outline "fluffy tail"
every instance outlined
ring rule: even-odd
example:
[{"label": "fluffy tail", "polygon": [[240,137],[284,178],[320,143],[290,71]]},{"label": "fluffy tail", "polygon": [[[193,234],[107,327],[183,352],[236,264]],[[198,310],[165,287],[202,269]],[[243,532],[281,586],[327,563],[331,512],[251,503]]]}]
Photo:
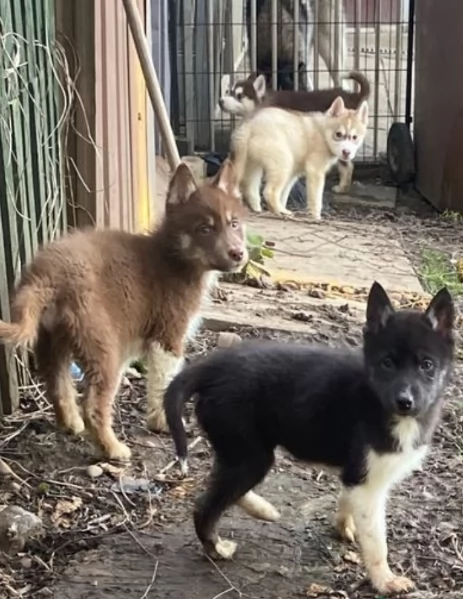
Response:
[{"label": "fluffy tail", "polygon": [[36,340],[39,325],[44,308],[48,304],[52,297],[52,289],[30,283],[26,283],[18,288],[15,298],[12,305],[12,323],[0,321],[0,340],[7,344],[18,345],[33,345]]},{"label": "fluffy tail", "polygon": [[361,73],[357,71],[351,71],[343,78],[350,79],[356,82],[360,86],[360,90],[361,100],[368,100],[370,96],[371,91],[370,84],[367,78]]},{"label": "fluffy tail", "polygon": [[197,391],[197,367],[191,366],[180,372],[171,382],[165,392],[164,397],[164,407],[167,423],[174,441],[177,457],[178,458],[182,475],[186,475],[188,471],[187,457],[188,453],[187,438],[184,423],[182,417],[186,401],[192,397]]}]

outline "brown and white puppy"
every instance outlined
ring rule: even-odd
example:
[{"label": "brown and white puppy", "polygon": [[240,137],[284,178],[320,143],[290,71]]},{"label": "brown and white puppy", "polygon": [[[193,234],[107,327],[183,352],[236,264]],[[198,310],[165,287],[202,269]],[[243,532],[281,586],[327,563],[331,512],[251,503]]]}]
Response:
[{"label": "brown and white puppy", "polygon": [[[188,167],[182,163],[176,170],[169,185],[164,218],[157,230],[147,236],[112,230],[87,230],[76,232],[41,249],[23,275],[12,302],[11,323],[0,322],[0,339],[5,343],[34,346],[39,374],[43,379],[59,425],[70,433],[79,434],[87,428],[96,443],[109,459],[129,459],[130,448],[117,439],[112,426],[112,408],[124,367],[131,359],[148,354],[148,425],[155,430],[167,430],[162,401],[164,389],[181,366],[185,341],[197,325],[213,271],[231,272],[241,269],[248,257],[245,240],[244,208],[236,192],[234,168],[227,160],[213,181],[198,188]],[[83,401],[83,419],[78,408],[69,368],[72,360],[76,361],[85,373],[86,388]]]},{"label": "brown and white puppy", "polygon": [[[370,96],[370,85],[368,79],[361,73],[353,71],[347,74],[344,78],[353,80],[360,86],[360,90],[356,92],[346,90],[341,87],[311,91],[300,90],[296,91],[282,90],[275,91],[267,89],[265,77],[261,75],[252,74],[245,80],[237,81],[231,89],[226,91],[219,101],[220,108],[225,112],[235,116],[244,117],[252,114],[260,107],[273,106],[285,109],[306,112],[326,112],[337,97],[341,97],[347,109],[357,109],[362,101],[367,101]],[[333,191],[337,193],[345,193],[349,191],[351,185],[354,166],[351,160],[339,160],[338,167],[341,182],[333,187]]]},{"label": "brown and white puppy", "polygon": [[[277,214],[290,214],[285,205],[294,182],[301,176],[306,176],[307,194],[307,205],[314,219],[319,220],[321,216],[323,194],[326,174],[333,165],[340,160],[351,162],[362,143],[366,133],[368,117],[368,104],[364,100],[356,110],[348,110],[339,96],[325,113],[305,113],[285,110],[275,107],[262,107],[239,125],[232,135],[231,151],[241,191],[250,207],[257,212],[261,212],[260,187],[262,176],[266,181],[264,196],[269,209]],[[341,171],[341,187],[346,184]]]}]

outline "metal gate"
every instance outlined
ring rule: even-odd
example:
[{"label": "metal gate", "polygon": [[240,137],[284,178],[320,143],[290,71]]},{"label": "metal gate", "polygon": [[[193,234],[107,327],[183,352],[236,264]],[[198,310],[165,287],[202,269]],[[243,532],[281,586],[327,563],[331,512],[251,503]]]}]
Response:
[{"label": "metal gate", "polygon": [[[387,133],[391,124],[405,119],[406,95],[409,0],[277,0],[259,0],[267,3],[272,14],[272,36],[277,40],[279,23],[278,14],[283,4],[294,12],[294,33],[302,23],[301,10],[310,10],[310,22],[313,26],[313,43],[308,47],[306,72],[315,89],[333,86],[338,74],[357,69],[369,78],[372,91],[370,99],[370,130],[358,160],[373,162],[385,160]],[[248,39],[246,21],[246,0],[180,0],[170,3],[169,26],[172,76],[172,120],[182,153],[214,151],[227,151],[230,133],[235,125],[232,119],[223,113],[218,106],[218,99],[230,82],[247,77],[256,67],[256,31],[255,20],[257,0],[250,0],[250,39]],[[331,53],[343,58],[331,67],[331,74],[322,56],[321,35],[328,36]],[[272,82],[276,81],[279,49],[275,44],[272,48]],[[293,78],[296,86],[298,57],[295,49]]]}]

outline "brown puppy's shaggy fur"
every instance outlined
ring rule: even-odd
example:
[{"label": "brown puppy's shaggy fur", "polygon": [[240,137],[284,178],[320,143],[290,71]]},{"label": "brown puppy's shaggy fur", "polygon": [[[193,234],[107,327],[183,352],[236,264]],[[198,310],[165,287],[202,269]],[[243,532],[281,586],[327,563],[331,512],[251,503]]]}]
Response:
[{"label": "brown puppy's shaggy fur", "polygon": [[[151,361],[148,377],[148,422],[155,429],[166,429],[162,400],[163,389],[181,366],[184,342],[198,317],[212,271],[237,271],[247,260],[243,220],[244,209],[236,194],[233,166],[227,160],[212,183],[197,187],[189,169],[182,163],[174,173],[168,192],[165,217],[158,230],[147,236],[112,230],[90,230],[77,232],[47,246],[39,252],[22,277],[12,303],[12,323],[0,322],[0,339],[8,343],[35,345],[38,370],[46,385],[49,398],[53,403],[58,424],[68,431],[77,434],[86,428],[109,459],[126,459],[130,457],[130,449],[118,440],[112,428],[112,407],[124,367],[131,358],[149,353]],[[85,372],[84,419],[80,415],[69,369],[72,358],[76,360]]]}]

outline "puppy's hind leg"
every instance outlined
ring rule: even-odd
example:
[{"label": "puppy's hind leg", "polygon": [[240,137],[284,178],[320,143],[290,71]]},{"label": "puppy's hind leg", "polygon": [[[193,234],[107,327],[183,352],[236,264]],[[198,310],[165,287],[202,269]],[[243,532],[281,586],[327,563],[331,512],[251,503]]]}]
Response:
[{"label": "puppy's hind leg", "polygon": [[242,183],[242,191],[244,198],[252,210],[257,213],[262,212],[260,190],[263,172],[262,168],[255,166],[253,167],[247,166]]},{"label": "puppy's hind leg", "polygon": [[65,340],[58,330],[50,331],[41,326],[35,348],[36,363],[39,374],[45,384],[47,395],[53,406],[58,427],[69,433],[78,435],[86,429],[76,401],[76,393],[70,372],[71,358],[71,352]]},{"label": "puppy's hind leg", "polygon": [[[297,176],[289,180],[282,193],[280,199],[280,210],[285,212],[289,197],[289,196],[293,187],[297,180]],[[287,212],[291,212],[288,209]]]},{"label": "puppy's hind leg", "polygon": [[[291,176],[289,173],[281,171],[277,169],[273,169],[266,173],[266,183],[264,191],[264,197],[269,209],[276,214],[289,215],[293,213],[285,207],[289,193],[287,190],[288,186]],[[286,198],[284,196],[287,191]]]},{"label": "puppy's hind leg", "polygon": [[197,500],[194,515],[194,522],[197,535],[207,554],[214,558],[231,559],[236,551],[236,543],[221,539],[218,534],[217,527],[219,519],[225,510],[243,498],[241,505],[248,503],[254,498],[247,493],[263,479],[273,464],[273,452],[260,451],[250,456],[247,460],[232,465],[224,463],[217,456],[207,489]]}]

